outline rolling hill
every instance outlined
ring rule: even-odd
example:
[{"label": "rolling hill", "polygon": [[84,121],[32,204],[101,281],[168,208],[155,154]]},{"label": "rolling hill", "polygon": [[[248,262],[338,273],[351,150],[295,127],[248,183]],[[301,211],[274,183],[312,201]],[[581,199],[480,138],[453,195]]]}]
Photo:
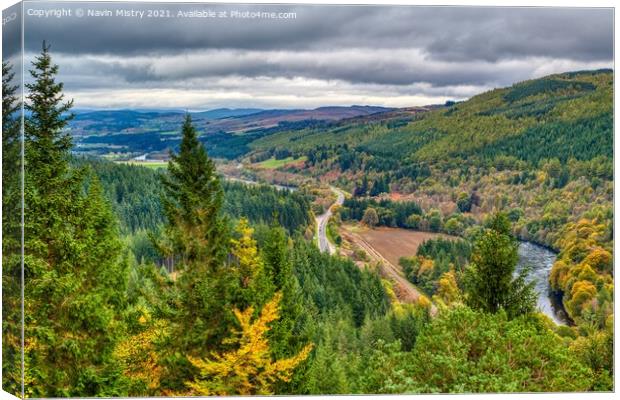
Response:
[{"label": "rolling hill", "polygon": [[[331,106],[309,110],[301,109],[284,109],[266,110],[253,108],[237,109],[223,108],[199,112],[190,112],[195,124],[205,133],[221,132],[234,133],[242,133],[250,130],[273,127],[282,122],[295,122],[308,120],[323,121],[335,121],[360,116],[365,116],[393,110],[385,107],[361,106],[339,107]],[[155,132],[161,133],[170,129],[176,130],[181,123],[184,115],[184,111],[154,110],[84,110],[76,113],[75,118],[70,125],[74,136],[82,136],[116,134]]]},{"label": "rolling hill", "polygon": [[345,143],[372,155],[410,162],[474,157],[507,155],[530,161],[554,157],[564,160],[569,158],[588,159],[598,155],[612,156],[613,74],[610,70],[565,73],[518,83],[510,87],[492,90],[446,108],[440,108],[408,116],[383,113],[373,120],[363,117],[354,118],[326,129],[322,127],[286,131],[264,137],[249,145],[256,151],[274,148],[286,148],[291,151],[305,151],[318,146],[335,145]]}]

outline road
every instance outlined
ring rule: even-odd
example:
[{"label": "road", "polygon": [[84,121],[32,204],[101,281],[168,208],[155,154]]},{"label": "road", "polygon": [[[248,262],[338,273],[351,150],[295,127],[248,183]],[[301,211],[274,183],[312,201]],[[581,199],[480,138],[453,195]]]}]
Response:
[{"label": "road", "polygon": [[[371,258],[379,262],[381,275],[393,282],[395,293],[399,299],[404,302],[411,303],[417,302],[421,292],[407,279],[403,275],[402,270],[390,262],[377,251],[366,241],[360,236],[351,232],[343,231],[342,234],[347,240],[357,243]],[[337,206],[344,204],[345,195],[343,191],[330,185],[330,189],[337,195],[336,201],[322,214],[315,217],[317,229],[317,240],[318,246],[321,252],[328,252],[332,255],[336,253],[336,246],[328,240],[327,233],[327,227],[329,220],[333,214],[333,209]],[[256,184],[256,182],[235,178],[226,177],[228,179],[235,180],[250,184]],[[431,305],[430,313],[434,316],[437,312],[435,305]]]},{"label": "road", "polygon": [[333,213],[334,208],[343,204],[345,197],[343,191],[330,185],[330,189],[336,194],[337,198],[335,202],[327,209],[325,213],[316,217],[317,234],[317,238],[318,246],[321,252],[329,252],[329,254],[336,254],[336,249],[335,245],[328,240],[327,233],[327,226],[330,219]]}]

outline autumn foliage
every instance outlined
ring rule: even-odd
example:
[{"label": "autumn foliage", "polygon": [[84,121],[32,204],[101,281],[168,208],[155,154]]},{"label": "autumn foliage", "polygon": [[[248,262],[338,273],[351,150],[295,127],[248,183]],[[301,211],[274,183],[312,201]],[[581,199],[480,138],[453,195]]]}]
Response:
[{"label": "autumn foliage", "polygon": [[186,384],[191,390],[190,395],[206,396],[211,395],[269,395],[274,394],[274,384],[279,381],[289,381],[296,366],[307,358],[313,346],[308,344],[296,355],[290,358],[274,360],[271,354],[267,337],[270,323],[278,319],[281,294],[277,293],[272,300],[265,305],[258,318],[253,320],[254,309],[250,307],[243,311],[235,310],[234,313],[240,326],[239,330],[233,331],[233,335],[224,341],[223,345],[234,345],[235,349],[221,353],[215,353],[211,357],[204,359],[189,357],[190,362],[199,370],[198,378]]},{"label": "autumn foliage", "polygon": [[562,237],[558,242],[559,247],[563,249],[553,267],[550,277],[550,281],[552,288],[564,293],[564,303],[567,311],[573,319],[582,322],[589,321],[603,327],[607,317],[613,313],[613,260],[609,241],[610,231],[607,225],[599,222],[597,218],[591,219],[583,218],[576,223],[568,224],[563,231]]}]

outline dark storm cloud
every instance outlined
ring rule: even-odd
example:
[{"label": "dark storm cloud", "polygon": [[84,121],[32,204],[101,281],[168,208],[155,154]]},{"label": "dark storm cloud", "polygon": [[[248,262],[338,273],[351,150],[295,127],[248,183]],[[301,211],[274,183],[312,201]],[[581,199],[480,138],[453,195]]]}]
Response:
[{"label": "dark storm cloud", "polygon": [[2,56],[3,60],[7,60],[13,58],[18,55],[21,50],[21,8],[19,4],[16,4],[2,11],[2,16],[3,22],[2,29],[3,33],[2,38]]},{"label": "dark storm cloud", "polygon": [[[165,9],[176,15],[178,11],[235,10],[298,12],[298,18],[294,20],[267,20],[191,18],[151,19],[138,20],[124,17],[100,18],[63,18],[61,24],[56,18],[27,18],[26,48],[38,49],[43,38],[56,44],[56,49],[63,52],[99,54],[132,55],[150,53],[164,53],[211,48],[265,49],[306,47],[310,44],[338,35],[338,28],[346,19],[370,13],[371,10],[335,8],[327,14],[325,8],[259,5],[199,5],[134,3],[129,6],[89,3],[65,4],[64,7],[115,11],[119,8],[136,10]],[[32,8],[51,9],[58,8],[60,3],[30,3]]]},{"label": "dark storm cloud", "polygon": [[[75,93],[107,87],[111,90],[121,89],[208,88],[215,90],[225,87],[231,79],[243,80],[244,86],[234,87],[240,98],[257,98],[271,89],[265,82],[272,82],[274,99],[286,97],[286,85],[293,81],[305,88],[309,81],[325,83],[324,90],[333,90],[332,99],[351,99],[354,93],[364,102],[375,93],[432,98],[459,97],[521,80],[567,70],[609,67],[613,65],[613,13],[611,9],[362,6],[345,6],[125,3],[87,3],[27,2],[26,7],[26,25],[25,44],[28,57],[32,57],[40,48],[42,40],[50,42],[67,88]],[[296,13],[296,19],[139,18],[74,16],[77,8],[100,11],[120,9],[142,11],[150,9],[167,10],[176,17],[178,11],[224,11],[239,10]],[[28,16],[28,10],[53,10],[59,8],[72,9],[73,16],[60,18]]]},{"label": "dark storm cloud", "polygon": [[469,61],[456,64],[451,62],[426,60],[418,51],[403,49],[382,49],[369,52],[362,49],[349,49],[334,51],[258,51],[216,50],[192,53],[191,57],[183,55],[154,56],[147,58],[138,58],[131,61],[120,58],[110,59],[106,62],[90,60],[76,63],[67,73],[77,73],[89,70],[99,70],[105,73],[123,77],[129,82],[149,82],[181,80],[224,76],[286,78],[292,79],[298,77],[341,80],[350,82],[395,85],[406,85],[418,82],[431,82],[437,86],[446,86],[463,84],[482,85],[489,82],[499,82],[507,73],[512,78],[516,74],[527,71],[523,65],[509,65],[499,68],[496,64],[482,61]]},{"label": "dark storm cloud", "polygon": [[[298,13],[295,20],[223,20],[203,18],[181,19],[135,19],[118,17],[106,18],[26,18],[26,48],[39,49],[42,38],[54,43],[57,51],[74,53],[111,54],[126,54],[163,53],[212,48],[227,48],[251,50],[294,49],[332,49],[352,47],[384,48],[414,47],[423,49],[433,58],[458,61],[463,59],[493,61],[501,59],[530,56],[560,57],[581,60],[608,60],[612,58],[613,38],[613,15],[611,9],[508,8],[343,6],[213,5],[156,4],[134,3],[131,8],[141,10],[165,7],[175,14],[180,10],[239,10],[293,12]],[[86,3],[64,5],[64,7],[114,11],[121,5]],[[51,9],[59,7],[59,3],[28,3],[27,8]]]}]

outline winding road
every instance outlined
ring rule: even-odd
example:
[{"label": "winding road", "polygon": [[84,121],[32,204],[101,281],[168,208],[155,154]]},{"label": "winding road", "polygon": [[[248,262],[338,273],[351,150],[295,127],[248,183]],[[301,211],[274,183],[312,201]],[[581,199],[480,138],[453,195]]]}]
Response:
[{"label": "winding road", "polygon": [[[407,280],[400,269],[385,258],[368,243],[358,235],[348,233],[342,233],[350,240],[352,240],[365,250],[370,257],[379,262],[381,275],[392,281],[395,286],[394,288],[398,298],[402,301],[409,303],[417,302],[421,294],[417,287]],[[345,199],[344,192],[336,187],[330,186],[330,188],[337,196],[336,201],[323,214],[316,216],[317,234],[317,238],[318,246],[321,252],[328,252],[332,255],[336,253],[336,248],[334,244],[330,242],[327,236],[327,227],[329,220],[333,214],[334,208],[343,204]],[[432,303],[430,313],[434,316],[437,312],[437,308]]]},{"label": "winding road", "polygon": [[327,252],[330,254],[336,254],[336,246],[328,240],[327,233],[327,225],[333,213],[334,208],[343,204],[345,199],[344,192],[337,188],[330,186],[330,189],[336,194],[337,198],[335,202],[326,210],[326,212],[316,217],[317,235],[317,240],[318,246],[321,252]]},{"label": "winding road", "polygon": [[[407,280],[400,269],[389,261],[378,252],[367,242],[358,235],[347,232],[342,232],[343,236],[359,245],[373,259],[379,262],[380,270],[381,275],[390,280],[394,283],[394,287],[397,297],[402,301],[409,303],[417,302],[421,294],[417,287]],[[336,194],[337,198],[323,214],[315,217],[317,227],[316,231],[318,247],[321,252],[327,252],[332,255],[337,253],[336,246],[330,242],[327,236],[327,226],[335,207],[343,205],[345,198],[345,192],[335,187],[330,186],[331,191]],[[227,179],[234,180],[253,185],[258,183],[257,182],[236,178],[227,177]],[[437,312],[435,305],[431,305],[430,315],[435,315]]]}]

